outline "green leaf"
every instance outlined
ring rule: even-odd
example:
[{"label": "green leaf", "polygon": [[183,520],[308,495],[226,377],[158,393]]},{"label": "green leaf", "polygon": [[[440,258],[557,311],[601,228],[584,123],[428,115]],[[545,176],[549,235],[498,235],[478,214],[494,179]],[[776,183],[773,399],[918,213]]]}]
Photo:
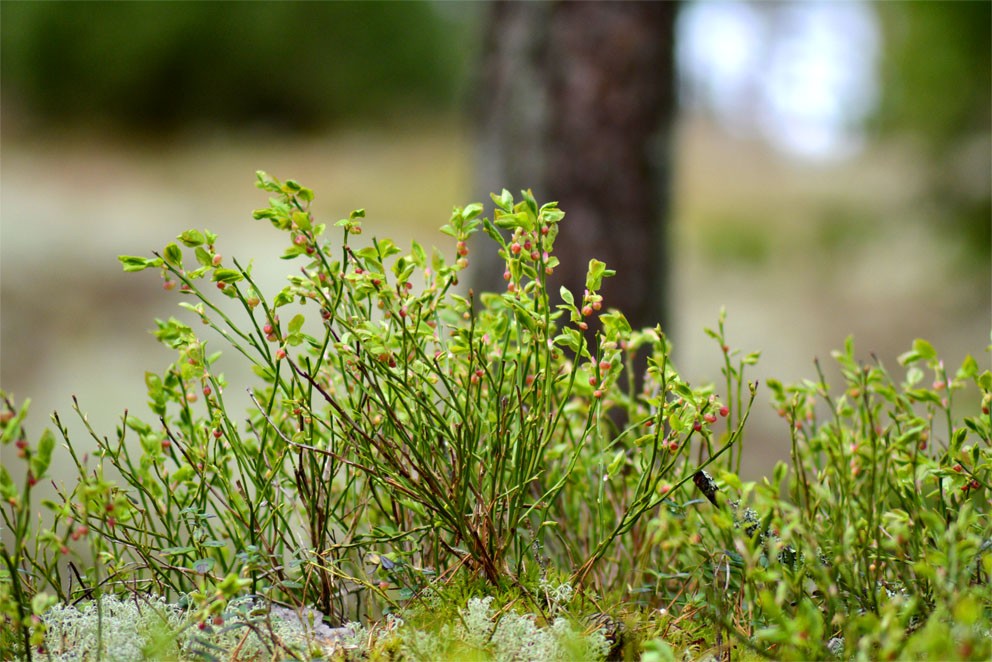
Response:
[{"label": "green leaf", "polygon": [[122,263],[124,272],[137,272],[149,268],[161,266],[162,260],[158,258],[147,258],[136,256],[120,255],[117,259]]},{"label": "green leaf", "polygon": [[607,475],[611,478],[616,474],[625,458],[625,450],[621,449],[617,451],[617,452],[607,468]]},{"label": "green leaf", "polygon": [[978,375],[979,367],[976,360],[969,354],[965,358],[956,375],[956,379],[962,380],[967,379],[973,379]]},{"label": "green leaf", "polygon": [[0,496],[6,501],[13,498],[16,498],[18,494],[18,490],[6,468],[4,465],[0,464]]},{"label": "green leaf", "polygon": [[188,247],[196,247],[205,243],[205,236],[199,231],[194,229],[192,230],[186,230],[176,238]]},{"label": "green leaf", "polygon": [[560,291],[560,296],[563,302],[569,305],[574,307],[574,298],[572,294],[565,286],[561,286]]},{"label": "green leaf", "polygon": [[239,282],[244,279],[244,278],[240,271],[233,269],[219,268],[214,271],[213,276],[213,280],[216,282],[222,282],[228,284]]},{"label": "green leaf", "polygon": [[204,575],[214,568],[215,562],[213,558],[201,558],[193,563],[190,568],[199,575]]},{"label": "green leaf", "polygon": [[304,324],[305,318],[303,314],[297,314],[292,318],[287,327],[290,334],[294,334],[299,332]]},{"label": "green leaf", "polygon": [[292,215],[292,220],[300,230],[306,231],[310,230],[312,226],[310,216],[308,213],[296,211]]},{"label": "green leaf", "polygon": [[596,259],[590,260],[586,279],[586,288],[591,292],[599,290],[601,286],[603,278],[615,275],[615,270],[607,269],[606,264]]},{"label": "green leaf", "polygon": [[913,350],[919,354],[923,358],[929,361],[937,359],[937,354],[935,349],[930,343],[923,339],[915,339],[913,342]]},{"label": "green leaf", "polygon": [[195,256],[199,264],[205,267],[209,267],[213,266],[212,261],[212,257],[208,251],[201,246],[197,246],[195,249]]},{"label": "green leaf", "polygon": [[509,213],[512,211],[513,203],[513,199],[512,195],[508,190],[504,188],[499,195],[491,192],[491,198],[496,205],[504,212]]},{"label": "green leaf", "polygon": [[480,203],[471,203],[462,210],[462,217],[466,220],[471,220],[479,216],[483,210],[483,205]]},{"label": "green leaf", "polygon": [[46,428],[43,432],[36,451],[31,457],[30,465],[32,474],[35,479],[41,479],[45,474],[50,464],[53,450],[55,446],[55,438],[52,432]]},{"label": "green leaf", "polygon": [[182,256],[181,249],[174,243],[170,243],[165,247],[164,254],[165,260],[170,264],[181,269],[182,265]]}]

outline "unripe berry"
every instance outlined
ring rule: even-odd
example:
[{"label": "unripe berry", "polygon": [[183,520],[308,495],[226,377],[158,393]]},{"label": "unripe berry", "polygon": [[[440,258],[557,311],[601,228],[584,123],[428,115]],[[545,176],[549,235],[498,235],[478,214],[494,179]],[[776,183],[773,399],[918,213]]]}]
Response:
[{"label": "unripe berry", "polygon": [[593,397],[597,399],[601,399],[603,396],[603,391],[599,389],[596,389],[593,393]]},{"label": "unripe berry", "polygon": [[591,386],[595,386],[597,382],[597,380],[595,376],[591,376],[588,381]]},{"label": "unripe berry", "polygon": [[280,360],[286,357],[286,353],[284,349],[280,348],[275,352],[275,356],[276,360]]},{"label": "unripe berry", "polygon": [[593,308],[589,305],[585,305],[581,310],[581,314],[585,317],[587,317],[591,316],[593,312]]},{"label": "unripe berry", "polygon": [[223,434],[222,430],[220,428],[216,428],[213,430],[213,434],[214,438],[220,438]]},{"label": "unripe berry", "polygon": [[468,261],[465,257],[461,257],[456,260],[456,264],[459,268],[464,269],[468,267]]},{"label": "unripe berry", "polygon": [[522,248],[520,244],[516,242],[515,242],[511,244],[510,248],[511,252],[515,255],[517,255],[521,252]]},{"label": "unripe berry", "polygon": [[267,335],[272,335],[274,331],[273,325],[269,323],[266,323],[263,327],[263,333]]},{"label": "unripe berry", "polygon": [[166,291],[170,291],[174,289],[175,289],[176,285],[175,281],[167,280],[163,282],[163,287]]},{"label": "unripe berry", "polygon": [[706,422],[711,424],[717,421],[717,416],[714,414],[707,412],[703,417]]},{"label": "unripe berry", "polygon": [[220,254],[215,254],[212,258],[212,265],[216,267],[220,265],[222,261],[222,255]]},{"label": "unripe berry", "polygon": [[719,415],[722,417],[726,417],[729,413],[729,407],[726,405],[722,405],[719,409]]},{"label": "unripe berry", "polygon": [[702,424],[699,420],[695,420],[693,424],[693,430],[697,432],[700,432],[702,428]]}]

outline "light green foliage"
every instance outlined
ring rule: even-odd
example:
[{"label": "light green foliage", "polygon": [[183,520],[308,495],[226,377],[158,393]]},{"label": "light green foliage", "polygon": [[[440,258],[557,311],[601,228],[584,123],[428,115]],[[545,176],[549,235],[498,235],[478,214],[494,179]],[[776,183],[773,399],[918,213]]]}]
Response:
[{"label": "light green foliage", "polygon": [[[85,652],[127,636],[132,650],[151,656],[178,644],[186,656],[236,650],[237,660],[322,655],[478,659],[600,659],[612,647],[660,661],[682,654],[721,657],[732,645],[753,655],[787,659],[923,655],[952,648],[963,659],[988,657],[992,544],[988,496],[992,478],[992,375],[970,357],[953,373],[921,339],[901,359],[906,373],[896,380],[878,362],[860,362],[850,341],[835,355],[845,386],[833,393],[817,363],[817,379],[790,386],[770,380],[767,387],[790,432],[793,457],[762,482],[740,481],[744,430],[757,387],[744,376],[760,355],[730,348],[722,312],[711,336],[724,356],[722,384],[693,386],[680,377],[661,328],[634,330],[598,291],[612,270],[592,259],[583,294],[561,290],[562,305],[551,307],[546,280],[558,265],[553,246],[565,213],[525,192],[493,195],[493,215],[477,203],[455,208],[442,231],[454,245],[455,261],[415,243],[406,252],[387,238],[364,239],[364,209],[329,225],[312,216],[313,190],[258,173],[270,203],[253,214],[286,237],[281,256],[296,265],[282,290],[263,292],[248,263],[220,251],[220,238],[207,230],[186,230],[153,257],[121,256],[124,271],[158,270],[186,317],[156,320],[155,336],[178,354],[166,371],[145,373],[151,419],[127,415],[112,438],[89,430],[97,450],[82,455],[57,415],[53,417],[79,478],[42,505],[51,523],[37,523],[34,487],[52,462],[56,436],[46,431],[32,444],[24,428],[27,409],[5,399],[0,414],[0,443],[18,457],[0,469],[0,516],[11,535],[0,545],[1,658],[33,650]],[[480,229],[491,237],[505,263],[506,291],[479,293],[457,289],[470,257],[469,240]],[[255,370],[248,415],[228,408],[228,384],[200,328]],[[113,599],[120,586],[184,605],[181,627],[163,605],[162,628],[119,614],[150,601]],[[103,600],[105,617],[93,635],[91,612],[66,607],[79,599]],[[978,390],[982,413],[961,417],[956,408],[965,389]],[[361,623],[332,633],[329,625]]]}]

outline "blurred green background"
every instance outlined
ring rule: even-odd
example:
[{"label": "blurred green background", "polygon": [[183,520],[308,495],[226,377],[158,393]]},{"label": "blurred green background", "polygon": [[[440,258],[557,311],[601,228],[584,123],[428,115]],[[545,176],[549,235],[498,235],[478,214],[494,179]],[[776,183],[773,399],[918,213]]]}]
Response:
[{"label": "blurred green background", "polygon": [[[317,191],[316,212],[331,223],[357,206],[368,208],[368,232],[450,248],[437,232],[453,205],[479,199],[473,165],[480,161],[473,118],[492,91],[478,88],[478,67],[488,8],[485,3],[40,3],[7,1],[0,4],[0,149],[0,385],[20,399],[32,397],[35,435],[55,408],[67,419],[73,393],[98,429],[110,435],[123,408],[143,415],[143,372],[164,370],[173,357],[147,334],[154,318],[182,314],[152,274],[123,275],[116,254],[148,254],[190,226],[218,231],[224,254],[255,257],[259,273],[276,287],[287,265],[267,256],[273,235],[249,216],[265,200],[252,186],[256,168],[299,180]],[[873,352],[891,367],[915,337],[928,337],[954,366],[969,352],[985,365],[992,317],[990,259],[992,127],[990,123],[990,3],[730,2],[683,2],[677,32],[680,100],[671,223],[670,297],[678,364],[691,378],[719,383],[720,352],[702,332],[726,305],[730,339],[743,349],[764,351],[754,377],[794,380],[813,375],[813,356],[824,358],[852,332],[863,357]],[[788,434],[760,397],[747,470],[752,476],[788,453]],[[249,376],[232,365],[228,374],[239,393]]]}]

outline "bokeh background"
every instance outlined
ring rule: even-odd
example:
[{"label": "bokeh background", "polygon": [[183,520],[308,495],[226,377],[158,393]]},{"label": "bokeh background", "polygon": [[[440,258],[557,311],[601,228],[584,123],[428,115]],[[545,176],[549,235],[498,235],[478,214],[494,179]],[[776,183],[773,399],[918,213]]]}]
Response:
[{"label": "bokeh background", "polygon": [[[486,3],[40,3],[5,0],[0,6],[0,386],[19,400],[32,398],[31,432],[37,435],[54,409],[81,440],[70,409],[74,393],[98,433],[113,435],[123,409],[145,416],[144,371],[163,371],[174,357],[148,334],[154,318],[183,315],[154,273],[122,274],[117,254],[150,254],[191,226],[218,231],[223,254],[256,258],[256,271],[275,288],[287,268],[272,249],[273,229],[249,216],[265,199],[253,186],[255,169],[298,180],[317,191],[316,213],[328,223],[364,206],[368,233],[448,247],[438,229],[454,205],[485,198],[475,173],[488,156],[479,149],[477,115],[488,99],[479,74],[490,8]],[[969,353],[987,367],[992,311],[990,247],[992,160],[990,2],[913,3],[692,1],[680,3],[675,34],[678,100],[669,234],[669,325],[679,367],[694,381],[720,381],[721,351],[703,332],[726,306],[731,345],[763,355],[751,376],[792,381],[814,376],[813,357],[824,359],[852,333],[860,356],[874,354],[899,374],[896,358],[917,337],[929,338],[953,368]],[[762,389],[749,438],[744,473],[752,479],[788,454],[788,431],[770,409]],[[234,388],[251,377],[232,365],[227,374]]]}]

